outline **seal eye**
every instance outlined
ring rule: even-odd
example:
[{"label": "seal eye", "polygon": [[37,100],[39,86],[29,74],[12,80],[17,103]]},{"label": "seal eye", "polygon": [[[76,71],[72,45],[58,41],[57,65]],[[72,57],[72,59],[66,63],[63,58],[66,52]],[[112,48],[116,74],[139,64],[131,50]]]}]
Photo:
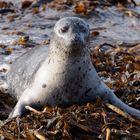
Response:
[{"label": "seal eye", "polygon": [[68,31],[69,27],[68,25],[64,26],[60,29],[61,34],[62,33],[66,33]]},{"label": "seal eye", "polygon": [[81,28],[80,26],[80,31],[82,32],[86,32],[88,30],[86,28],[82,26]]}]

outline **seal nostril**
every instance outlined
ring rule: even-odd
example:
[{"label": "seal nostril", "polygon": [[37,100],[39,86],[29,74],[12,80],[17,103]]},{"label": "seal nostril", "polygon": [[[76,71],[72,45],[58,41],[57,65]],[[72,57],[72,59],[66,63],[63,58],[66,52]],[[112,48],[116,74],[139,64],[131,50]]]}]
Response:
[{"label": "seal nostril", "polygon": [[67,24],[66,26],[64,26],[60,29],[61,33],[64,33],[68,31],[69,27]]}]

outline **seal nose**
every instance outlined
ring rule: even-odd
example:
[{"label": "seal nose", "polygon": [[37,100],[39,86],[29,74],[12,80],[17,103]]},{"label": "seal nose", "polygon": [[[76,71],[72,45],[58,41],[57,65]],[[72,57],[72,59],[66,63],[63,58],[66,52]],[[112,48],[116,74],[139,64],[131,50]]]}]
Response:
[{"label": "seal nose", "polygon": [[77,32],[76,34],[75,41],[78,42],[76,41],[83,43],[86,41],[86,38],[84,34],[80,32]]}]

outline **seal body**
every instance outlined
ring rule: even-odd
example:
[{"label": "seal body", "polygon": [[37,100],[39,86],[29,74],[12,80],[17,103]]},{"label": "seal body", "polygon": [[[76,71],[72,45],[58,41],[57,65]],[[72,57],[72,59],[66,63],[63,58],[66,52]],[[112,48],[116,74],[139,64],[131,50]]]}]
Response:
[{"label": "seal body", "polygon": [[103,99],[106,102],[111,102],[115,105],[129,113],[137,116],[135,117],[140,117],[140,111],[137,110],[130,107],[125,104],[115,96],[113,92],[101,81],[96,71],[91,62],[88,49],[89,30],[89,26],[86,22],[79,18],[73,17],[67,17],[62,19],[57,22],[54,28],[54,34],[51,40],[49,51],[46,47],[41,47],[35,48],[23,55],[14,62],[11,67],[11,70],[7,76],[7,80],[9,87],[9,92],[12,96],[18,100],[17,104],[11,113],[9,117],[22,116],[28,113],[24,106],[28,105],[34,108],[41,109],[44,105],[59,106],[65,106],[75,104],[81,104],[85,102],[89,102],[93,101],[99,97]]},{"label": "seal body", "polygon": [[25,89],[31,84],[34,76],[36,72],[39,68],[48,54],[48,48],[46,47],[37,47],[39,48],[34,48],[28,51],[14,61],[10,67],[9,73],[7,75],[8,90],[8,91],[10,95],[18,100],[22,94]]}]

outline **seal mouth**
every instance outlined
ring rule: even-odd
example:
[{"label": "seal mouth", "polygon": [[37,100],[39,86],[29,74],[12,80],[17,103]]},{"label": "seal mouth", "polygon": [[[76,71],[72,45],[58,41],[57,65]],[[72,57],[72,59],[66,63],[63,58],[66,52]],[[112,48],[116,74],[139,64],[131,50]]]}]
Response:
[{"label": "seal mouth", "polygon": [[77,48],[82,47],[80,48],[85,47],[86,47],[86,45],[88,42],[88,37],[86,37],[81,34],[77,34],[73,35],[73,36],[70,40],[69,38],[70,42],[70,44],[68,44],[72,47],[77,47],[75,48],[79,47]]}]

